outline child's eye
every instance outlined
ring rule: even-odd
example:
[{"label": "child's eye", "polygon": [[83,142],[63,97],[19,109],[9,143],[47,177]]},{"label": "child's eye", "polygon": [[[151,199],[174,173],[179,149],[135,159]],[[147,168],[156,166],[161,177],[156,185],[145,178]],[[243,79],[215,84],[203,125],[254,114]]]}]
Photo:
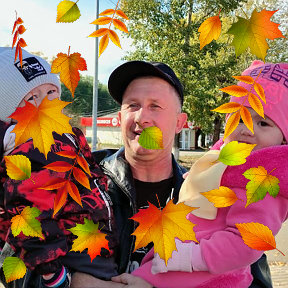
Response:
[{"label": "child's eye", "polygon": [[38,98],[38,95],[34,94],[36,95],[31,95],[33,96],[29,97],[27,101],[35,101],[33,100]]},{"label": "child's eye", "polygon": [[263,127],[268,126],[270,125],[268,123],[264,121],[260,121],[260,125]]},{"label": "child's eye", "polygon": [[49,90],[47,94],[49,95],[55,93],[57,91],[55,90]]}]

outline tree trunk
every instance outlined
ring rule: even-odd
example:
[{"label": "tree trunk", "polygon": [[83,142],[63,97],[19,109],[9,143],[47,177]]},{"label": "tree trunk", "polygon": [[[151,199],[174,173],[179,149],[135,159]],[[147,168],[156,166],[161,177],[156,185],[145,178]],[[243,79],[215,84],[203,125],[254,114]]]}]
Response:
[{"label": "tree trunk", "polygon": [[201,147],[205,148],[206,146],[205,140],[206,136],[206,134],[202,132],[201,133]]},{"label": "tree trunk", "polygon": [[222,122],[220,118],[216,117],[214,121],[214,126],[213,141],[213,145],[218,141],[220,137],[221,127]]},{"label": "tree trunk", "polygon": [[199,137],[201,133],[201,129],[197,129],[195,133],[195,149],[198,149],[199,148],[198,141]]}]

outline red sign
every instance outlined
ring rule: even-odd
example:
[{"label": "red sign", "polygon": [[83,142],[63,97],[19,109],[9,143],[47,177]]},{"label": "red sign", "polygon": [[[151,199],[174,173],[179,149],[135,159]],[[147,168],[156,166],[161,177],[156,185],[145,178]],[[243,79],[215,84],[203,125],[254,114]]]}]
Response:
[{"label": "red sign", "polygon": [[[120,127],[120,121],[118,117],[98,117],[97,120],[97,126],[102,127]],[[92,117],[82,117],[81,120],[81,126],[87,127],[91,127],[92,125]],[[186,122],[183,128],[196,129],[199,127],[195,127],[192,122]]]},{"label": "red sign", "polygon": [[[97,126],[106,127],[120,127],[120,122],[118,117],[100,117],[98,118],[97,119]],[[92,117],[82,117],[81,120],[81,126],[90,127],[92,126]]]}]

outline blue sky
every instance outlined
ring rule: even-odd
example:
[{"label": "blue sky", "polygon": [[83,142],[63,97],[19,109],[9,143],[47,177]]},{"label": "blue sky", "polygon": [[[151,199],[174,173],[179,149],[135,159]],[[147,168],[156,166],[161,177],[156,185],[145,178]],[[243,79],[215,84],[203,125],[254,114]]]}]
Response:
[{"label": "blue sky", "polygon": [[[77,4],[81,13],[81,17],[73,23],[56,23],[57,7],[61,0],[7,0],[1,1],[0,8],[0,46],[12,45],[13,36],[11,34],[16,15],[15,10],[17,11],[17,15],[23,19],[23,24],[27,30],[22,36],[28,45],[25,49],[31,52],[41,51],[50,60],[59,53],[68,53],[68,47],[71,46],[70,53],[79,52],[87,63],[88,72],[79,72],[83,75],[94,75],[95,52],[95,38],[86,37],[94,31],[96,26],[90,23],[96,19],[96,0],[80,0]],[[131,40],[126,38],[123,31],[117,30],[117,33],[120,39],[122,50],[110,41],[108,46],[99,59],[99,66],[98,70],[100,82],[106,84],[109,76],[113,69],[123,62],[121,59],[129,49],[133,49],[130,44]],[[109,8],[114,10],[117,0],[99,0],[99,12]]]}]

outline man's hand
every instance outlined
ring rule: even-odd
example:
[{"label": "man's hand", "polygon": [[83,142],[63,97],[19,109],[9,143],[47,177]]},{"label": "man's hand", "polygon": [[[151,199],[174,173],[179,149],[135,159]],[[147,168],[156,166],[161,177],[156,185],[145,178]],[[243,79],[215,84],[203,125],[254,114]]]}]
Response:
[{"label": "man's hand", "polygon": [[106,281],[98,279],[88,274],[79,272],[75,272],[72,277],[71,288],[121,288],[128,287],[122,283],[119,283],[110,281]]},{"label": "man's hand", "polygon": [[114,282],[125,284],[127,284],[123,287],[128,288],[153,288],[153,286],[144,280],[138,277],[131,275],[132,274],[123,273],[123,274],[113,277],[110,279]]}]

